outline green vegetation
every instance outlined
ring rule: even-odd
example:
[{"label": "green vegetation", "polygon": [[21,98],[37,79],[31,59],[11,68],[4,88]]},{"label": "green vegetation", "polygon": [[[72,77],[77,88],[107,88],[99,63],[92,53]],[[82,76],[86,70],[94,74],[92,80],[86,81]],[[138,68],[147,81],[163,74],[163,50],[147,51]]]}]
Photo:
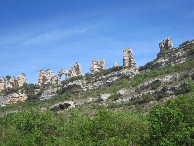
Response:
[{"label": "green vegetation", "polygon": [[167,54],[168,50],[166,49],[165,49],[164,50],[160,52],[157,54],[157,58],[162,57],[163,57]]},{"label": "green vegetation", "polygon": [[150,61],[152,62],[148,62],[146,65],[139,67],[139,71],[150,69],[152,68],[154,61]]},{"label": "green vegetation", "polygon": [[6,78],[8,80],[12,79],[11,78],[11,76],[7,75]]},{"label": "green vegetation", "polygon": [[88,73],[85,74],[86,80],[94,80],[95,78],[99,78],[98,77],[107,75],[113,72],[119,71],[125,68],[122,66],[116,66],[118,67],[113,67],[105,70],[103,71],[98,72],[94,74]]},{"label": "green vegetation", "polygon": [[193,124],[194,118],[194,81],[191,85],[192,92],[188,95],[181,95],[178,99],[174,100],[170,100],[163,105],[160,105],[156,107],[152,110],[148,116],[149,125],[149,137],[150,137],[148,141],[149,145],[192,145],[194,142],[194,122]]},{"label": "green vegetation", "polygon": [[170,73],[183,71],[188,70],[189,70],[194,67],[194,60],[190,60],[184,63],[173,66],[171,66],[171,65],[164,68],[159,69],[150,71],[149,73],[139,74],[138,74],[133,78],[131,84],[133,85],[131,86],[136,86],[145,81],[149,79],[154,78],[158,76],[163,75]]},{"label": "green vegetation", "polygon": [[89,116],[86,112],[82,113],[75,109],[70,110],[68,113],[54,113],[50,111],[46,111],[42,112],[36,111],[21,112],[14,114],[9,114],[3,117],[0,117],[0,145],[125,145],[165,145],[191,145],[194,141],[194,123],[193,125],[194,117],[194,82],[190,82],[191,93],[179,96],[176,100],[170,100],[163,104],[157,106],[150,111],[148,115],[143,115],[139,113],[133,113],[128,110],[117,111],[117,112],[103,109],[98,111],[93,117]]},{"label": "green vegetation", "polygon": [[[166,145],[192,145],[194,142],[194,91],[194,73],[191,72],[194,67],[194,60],[190,60],[184,63],[172,66],[168,66],[161,69],[153,70],[147,73],[137,74],[133,79],[125,78],[121,79],[116,83],[108,87],[102,87],[88,91],[72,94],[63,93],[62,90],[58,90],[55,98],[43,101],[33,102],[44,90],[36,85],[30,84],[24,84],[24,86],[19,88],[9,89],[5,92],[12,93],[20,90],[28,95],[30,100],[24,103],[19,103],[4,107],[0,107],[0,113],[4,113],[0,118],[0,145],[17,145],[35,145],[93,145],[147,145],[151,146]],[[110,93],[111,95],[105,104],[97,101],[80,105],[73,109],[65,110],[60,113],[55,113],[47,110],[43,112],[41,108],[50,109],[50,106],[59,102],[67,100],[84,99],[91,97],[98,97],[104,93]],[[126,97],[116,94],[117,91],[124,88],[129,88],[133,89],[138,93],[143,93],[143,91],[160,89],[156,95],[148,92],[142,95],[141,97],[125,103],[116,103],[111,101]],[[168,82],[163,85],[160,80],[157,80],[148,87],[142,91],[139,85],[154,78],[174,73],[181,73],[180,79],[176,79],[173,83]],[[111,72],[123,69],[122,67],[116,67],[94,74],[86,74],[85,78],[88,80],[94,81],[96,77],[108,74]],[[185,81],[178,89],[175,85],[176,91],[174,99],[171,99],[166,101],[168,85],[172,86],[178,83],[182,83]],[[63,82],[63,84],[84,78],[82,76],[79,76]],[[142,70],[151,69],[153,62],[150,62],[143,67]],[[19,112],[13,114],[9,114],[5,112],[13,110],[18,110]],[[185,71],[190,71],[191,73],[186,75]],[[192,78],[188,86],[188,78]],[[1,94],[4,94],[4,90]],[[156,106],[155,101],[158,105]]]},{"label": "green vegetation", "polygon": [[61,82],[64,86],[65,85],[76,80],[80,80],[83,79],[83,76],[81,75],[77,76],[75,76],[69,79],[64,80]]}]

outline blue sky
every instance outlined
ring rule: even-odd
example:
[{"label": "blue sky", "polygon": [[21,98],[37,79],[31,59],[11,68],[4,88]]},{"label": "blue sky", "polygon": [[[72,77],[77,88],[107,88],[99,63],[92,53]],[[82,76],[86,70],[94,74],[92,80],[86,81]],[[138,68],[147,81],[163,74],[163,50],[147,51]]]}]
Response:
[{"label": "blue sky", "polygon": [[90,71],[90,65],[93,59],[100,59],[104,58],[106,62],[106,68],[112,67],[116,61],[122,66],[122,51],[126,48],[132,48],[134,57],[139,67],[147,62],[155,59],[159,51],[158,42],[167,37],[171,37],[174,43],[174,47],[178,47],[181,42],[193,39],[194,29],[194,9],[193,0],[131,0],[43,0],[0,0],[0,77],[4,77],[7,75],[16,76],[23,72],[27,75],[28,83],[36,83],[39,69],[50,69],[56,73],[61,69],[66,70],[78,61],[81,65],[83,74]]}]

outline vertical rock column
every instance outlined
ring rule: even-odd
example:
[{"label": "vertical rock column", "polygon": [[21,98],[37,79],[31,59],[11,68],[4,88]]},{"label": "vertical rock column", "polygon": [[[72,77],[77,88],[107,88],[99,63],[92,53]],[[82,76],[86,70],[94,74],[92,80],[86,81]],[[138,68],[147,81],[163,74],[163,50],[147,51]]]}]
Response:
[{"label": "vertical rock column", "polygon": [[159,43],[160,51],[162,51],[166,49],[167,50],[171,49],[172,47],[173,49],[173,44],[171,39],[169,37],[165,39]]},{"label": "vertical rock column", "polygon": [[132,53],[132,49],[130,48],[126,49],[124,49],[123,52],[123,66],[126,67],[130,67],[128,66],[135,67],[136,66],[136,62],[134,61]]}]

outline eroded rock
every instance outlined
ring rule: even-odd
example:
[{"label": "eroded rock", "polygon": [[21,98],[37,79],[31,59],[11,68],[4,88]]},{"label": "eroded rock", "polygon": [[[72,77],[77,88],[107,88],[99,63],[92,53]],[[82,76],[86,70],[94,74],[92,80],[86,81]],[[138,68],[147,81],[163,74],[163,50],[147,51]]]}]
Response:
[{"label": "eroded rock", "polygon": [[92,69],[90,69],[92,74],[97,73],[95,72],[99,72],[105,70],[105,60],[104,59],[100,60],[93,59],[92,61],[91,68]]},{"label": "eroded rock", "polygon": [[47,86],[45,85],[57,84],[58,83],[58,79],[54,72],[53,72],[50,70],[40,70],[38,73],[38,85],[42,87]]},{"label": "eroded rock", "polygon": [[168,50],[172,48],[173,48],[173,44],[171,39],[169,37],[165,39],[159,43],[160,51],[162,51],[166,49]]},{"label": "eroded rock", "polygon": [[69,69],[63,72],[65,74],[66,78],[67,79],[71,78],[75,76],[79,76],[82,75],[81,66],[78,62],[77,63],[73,65],[74,66]]},{"label": "eroded rock", "polygon": [[124,49],[123,52],[123,66],[125,67],[132,66],[130,67],[135,67],[136,65],[136,63],[134,59],[133,60],[132,49],[130,48],[126,49]]},{"label": "eroded rock", "polygon": [[27,79],[25,74],[21,73],[23,74],[18,75],[20,76],[15,77],[8,79],[10,78],[0,78],[0,93],[2,90],[6,90],[8,88],[14,88],[23,86],[24,83],[27,83]]}]

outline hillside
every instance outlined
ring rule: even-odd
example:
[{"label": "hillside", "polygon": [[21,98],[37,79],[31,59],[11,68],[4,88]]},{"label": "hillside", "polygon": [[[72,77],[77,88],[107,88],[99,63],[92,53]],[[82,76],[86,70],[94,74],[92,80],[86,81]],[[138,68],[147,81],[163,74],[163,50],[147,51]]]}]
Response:
[{"label": "hillside", "polygon": [[[92,60],[91,72],[81,76],[81,65],[77,63],[67,71],[60,70],[56,76],[51,70],[42,70],[38,72],[38,84],[31,84],[23,83],[26,78],[22,76],[22,86],[15,85],[11,87],[10,80],[2,79],[9,86],[0,92],[0,140],[0,144],[13,145],[14,143],[17,145],[81,145],[192,145],[194,138],[193,122],[194,114],[194,85],[194,40],[184,42],[178,48],[173,48],[172,40],[169,37],[159,44],[160,50],[156,59],[138,68],[133,58],[132,49],[125,49],[123,52],[123,67],[116,64],[111,68],[107,69],[104,68],[105,60],[100,61]],[[61,74],[66,74],[66,80],[60,82]],[[20,78],[17,78],[17,82],[21,83]]]}]

